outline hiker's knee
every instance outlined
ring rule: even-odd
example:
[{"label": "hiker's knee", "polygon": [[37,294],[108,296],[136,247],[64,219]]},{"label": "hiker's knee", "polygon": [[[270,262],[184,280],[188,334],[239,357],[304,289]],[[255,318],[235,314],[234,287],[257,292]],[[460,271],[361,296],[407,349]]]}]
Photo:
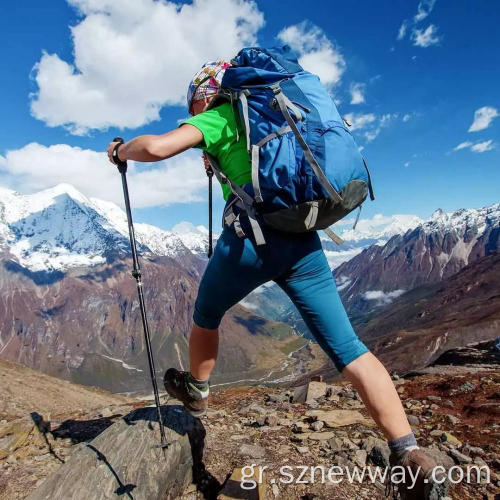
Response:
[{"label": "hiker's knee", "polygon": [[195,322],[193,322],[193,325],[191,331],[191,335],[198,335],[205,336],[212,335],[218,332],[218,328],[206,328],[199,325]]},{"label": "hiker's knee", "polygon": [[222,320],[224,313],[221,313],[213,309],[208,309],[204,307],[201,301],[197,300],[195,306],[193,316],[193,321],[195,325],[202,329],[209,330],[214,330],[218,328]]},{"label": "hiker's knee", "polygon": [[343,372],[346,367],[361,356],[369,352],[370,352],[366,345],[357,337],[347,344],[338,355],[338,361],[336,367],[339,372]]},{"label": "hiker's knee", "polygon": [[347,365],[365,353],[370,352],[366,345],[354,334],[348,339],[343,339],[340,343],[338,338],[334,338],[314,335],[319,344],[332,361],[338,371],[342,372]]}]

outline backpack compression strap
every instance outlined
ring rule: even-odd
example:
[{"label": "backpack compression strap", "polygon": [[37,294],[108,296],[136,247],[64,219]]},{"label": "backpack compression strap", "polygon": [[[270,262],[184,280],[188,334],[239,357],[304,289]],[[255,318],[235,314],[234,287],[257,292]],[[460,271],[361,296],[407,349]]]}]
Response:
[{"label": "backpack compression strap", "polygon": [[338,203],[342,202],[342,198],[328,180],[325,174],[319,165],[306,142],[302,136],[296,124],[288,111],[289,99],[284,94],[279,84],[276,84],[271,87],[275,96],[276,100],[283,115],[294,134],[297,141],[303,149],[305,157],[323,187],[334,202]]}]

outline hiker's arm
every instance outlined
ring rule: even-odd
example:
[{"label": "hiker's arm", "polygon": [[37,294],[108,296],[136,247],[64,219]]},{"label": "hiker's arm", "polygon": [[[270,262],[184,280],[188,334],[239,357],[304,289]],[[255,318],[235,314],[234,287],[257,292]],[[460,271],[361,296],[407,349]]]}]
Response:
[{"label": "hiker's arm", "polygon": [[[176,155],[198,144],[203,140],[203,136],[199,129],[189,124],[184,124],[179,128],[162,135],[147,135],[139,136],[121,145],[118,151],[118,156],[121,161],[131,160],[145,162],[152,162],[162,160]],[[108,156],[111,162],[111,155],[116,142],[111,142],[108,148]]]}]

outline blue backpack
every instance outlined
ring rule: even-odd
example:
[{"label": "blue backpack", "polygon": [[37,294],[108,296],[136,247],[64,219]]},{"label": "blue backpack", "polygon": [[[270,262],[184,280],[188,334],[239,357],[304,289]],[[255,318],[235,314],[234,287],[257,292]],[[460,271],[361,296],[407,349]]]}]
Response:
[{"label": "blue backpack", "polygon": [[[257,245],[266,243],[259,224],[268,225],[278,230],[297,233],[323,229],[339,245],[343,241],[328,228],[363,203],[368,193],[374,199],[369,171],[355,141],[339,113],[333,100],[316,75],[302,69],[288,46],[280,48],[243,48],[233,60],[223,75],[221,97],[237,104],[245,131],[252,172],[252,182],[239,188],[221,171],[214,158],[209,156],[212,169],[220,182],[229,184],[234,195],[223,214],[227,225],[233,224],[238,234],[244,237],[239,218],[242,213],[248,216]],[[217,98],[211,107],[221,101]]]}]

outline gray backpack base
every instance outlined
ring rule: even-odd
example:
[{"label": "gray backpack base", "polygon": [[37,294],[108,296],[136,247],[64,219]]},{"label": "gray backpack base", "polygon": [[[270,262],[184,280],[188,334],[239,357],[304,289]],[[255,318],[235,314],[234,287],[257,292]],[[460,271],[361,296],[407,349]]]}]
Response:
[{"label": "gray backpack base", "polygon": [[367,196],[368,192],[367,184],[364,181],[356,179],[349,182],[340,193],[342,201],[338,203],[329,198],[321,200],[305,202],[292,208],[280,210],[270,213],[260,214],[264,222],[268,225],[278,230],[296,233],[318,230],[323,230],[340,220],[363,203]]}]

